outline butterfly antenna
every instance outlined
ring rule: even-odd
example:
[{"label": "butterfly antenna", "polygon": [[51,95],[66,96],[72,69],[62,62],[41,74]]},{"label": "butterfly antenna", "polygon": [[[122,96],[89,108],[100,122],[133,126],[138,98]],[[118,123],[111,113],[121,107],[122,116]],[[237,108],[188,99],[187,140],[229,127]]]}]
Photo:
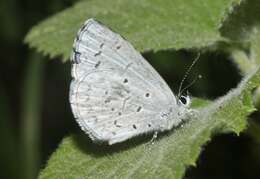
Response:
[{"label": "butterfly antenna", "polygon": [[194,79],[193,80],[189,85],[188,85],[181,90],[180,93],[181,94],[187,89],[191,87],[193,84],[197,82],[197,80],[201,79],[202,77],[203,76],[199,75]]},{"label": "butterfly antenna", "polygon": [[180,86],[178,92],[178,96],[177,96],[179,99],[183,91],[192,85],[196,82],[196,80],[195,78],[191,84],[187,86],[182,90],[182,87],[184,82],[187,78],[191,70],[196,63],[200,57],[200,53],[198,53],[197,57],[193,60],[192,64],[191,64],[185,73],[185,74],[180,84]]}]

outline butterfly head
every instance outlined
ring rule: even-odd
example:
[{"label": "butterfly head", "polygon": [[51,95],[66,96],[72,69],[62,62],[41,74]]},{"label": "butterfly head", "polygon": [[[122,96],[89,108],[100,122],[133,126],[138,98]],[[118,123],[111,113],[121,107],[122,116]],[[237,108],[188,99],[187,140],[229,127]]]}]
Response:
[{"label": "butterfly head", "polygon": [[180,96],[178,99],[178,102],[177,102],[180,107],[188,108],[190,106],[191,102],[191,100],[189,96],[188,95],[186,96],[182,96],[184,95]]}]

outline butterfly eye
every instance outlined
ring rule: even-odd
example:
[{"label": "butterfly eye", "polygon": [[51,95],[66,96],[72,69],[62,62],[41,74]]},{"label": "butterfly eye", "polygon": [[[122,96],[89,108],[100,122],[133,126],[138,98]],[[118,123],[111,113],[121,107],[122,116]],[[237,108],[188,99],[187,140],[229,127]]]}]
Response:
[{"label": "butterfly eye", "polygon": [[180,96],[179,100],[181,104],[183,104],[185,106],[189,106],[190,104],[190,97],[188,96]]},{"label": "butterfly eye", "polygon": [[181,96],[180,99],[181,103],[185,105],[186,105],[187,101],[185,97],[183,96]]}]

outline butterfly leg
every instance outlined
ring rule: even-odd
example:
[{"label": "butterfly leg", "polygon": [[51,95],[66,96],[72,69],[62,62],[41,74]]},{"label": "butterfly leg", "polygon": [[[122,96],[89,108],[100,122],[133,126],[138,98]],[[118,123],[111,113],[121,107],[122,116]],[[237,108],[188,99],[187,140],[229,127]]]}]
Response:
[{"label": "butterfly leg", "polygon": [[158,133],[159,132],[155,131],[151,140],[150,141],[151,144],[154,144],[156,139],[157,139]]}]

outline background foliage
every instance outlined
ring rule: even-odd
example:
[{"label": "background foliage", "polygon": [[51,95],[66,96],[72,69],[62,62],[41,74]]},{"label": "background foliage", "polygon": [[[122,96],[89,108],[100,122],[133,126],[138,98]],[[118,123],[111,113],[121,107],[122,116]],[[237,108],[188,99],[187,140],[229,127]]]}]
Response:
[{"label": "background foliage", "polygon": [[[168,178],[259,178],[260,157],[259,152],[259,114],[256,108],[260,105],[259,96],[260,73],[258,69],[260,52],[259,35],[259,10],[260,3],[254,0],[185,1],[181,0],[167,1],[153,0],[132,1],[120,0],[113,1],[91,0],[84,0],[77,2],[71,2],[67,0],[55,0],[48,4],[43,1],[36,2],[28,0],[24,3],[12,0],[1,3],[2,26],[0,35],[2,48],[1,58],[0,99],[0,135],[4,145],[0,148],[1,168],[0,178],[34,178],[38,175],[42,178],[53,178],[112,177],[149,177],[158,176]],[[154,145],[147,144],[151,136],[137,138],[125,143],[110,147],[95,145],[79,130],[72,117],[68,102],[68,94],[70,79],[70,63],[63,63],[68,60],[72,42],[76,32],[83,22],[90,17],[95,17],[122,35],[132,43],[159,72],[175,92],[187,67],[200,51],[200,59],[187,81],[191,82],[199,73],[204,77],[188,90],[195,98],[193,105],[199,112],[198,118],[167,134],[161,135]],[[36,50],[32,50],[22,43],[23,40]],[[213,100],[209,102],[204,99]]]}]

